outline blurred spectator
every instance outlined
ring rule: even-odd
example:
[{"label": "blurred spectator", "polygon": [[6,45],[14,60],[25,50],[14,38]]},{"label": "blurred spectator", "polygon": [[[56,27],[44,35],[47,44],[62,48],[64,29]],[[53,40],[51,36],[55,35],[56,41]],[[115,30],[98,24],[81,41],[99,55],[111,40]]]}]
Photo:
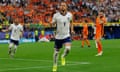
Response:
[{"label": "blurred spectator", "polygon": [[120,1],[118,0],[0,0],[0,23],[5,24],[7,24],[12,23],[13,19],[17,17],[19,18],[21,23],[24,24],[30,23],[35,24],[33,23],[37,24],[48,25],[49,21],[51,21],[53,13],[57,12],[59,9],[59,5],[58,3],[62,1],[64,1],[66,2],[68,6],[68,10],[73,13],[73,22],[78,23],[80,23],[82,19],[81,17],[83,16],[87,16],[88,18],[86,19],[90,22],[94,22],[94,20],[97,15],[98,11],[102,9],[103,10],[105,11],[106,16],[108,20],[108,22],[119,22],[120,16]]}]

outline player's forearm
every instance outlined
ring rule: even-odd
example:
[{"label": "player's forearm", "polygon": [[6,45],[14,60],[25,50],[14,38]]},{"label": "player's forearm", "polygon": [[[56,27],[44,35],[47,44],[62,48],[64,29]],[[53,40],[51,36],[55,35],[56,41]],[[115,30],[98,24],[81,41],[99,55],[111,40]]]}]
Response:
[{"label": "player's forearm", "polygon": [[101,24],[102,29],[104,29],[104,24]]},{"label": "player's forearm", "polygon": [[104,24],[101,24],[102,30],[101,34],[102,32],[102,37],[104,34]]},{"label": "player's forearm", "polygon": [[4,29],[6,30],[2,30],[2,32],[8,32],[10,30],[8,29]]},{"label": "player's forearm", "polygon": [[71,24],[71,32],[74,32],[74,27],[72,23]]},{"label": "player's forearm", "polygon": [[23,31],[21,31],[20,38],[24,37],[23,36]]}]

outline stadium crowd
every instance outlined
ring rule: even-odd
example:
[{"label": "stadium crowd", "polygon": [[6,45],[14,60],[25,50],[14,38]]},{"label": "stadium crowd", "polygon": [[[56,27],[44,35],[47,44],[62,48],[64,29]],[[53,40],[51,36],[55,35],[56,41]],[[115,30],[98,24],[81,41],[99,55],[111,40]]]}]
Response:
[{"label": "stadium crowd", "polygon": [[11,24],[14,19],[14,18],[19,17],[21,23],[23,24],[30,23],[34,23],[32,24],[37,23],[45,24],[47,23],[51,20],[53,13],[57,12],[59,8],[59,4],[58,3],[62,1],[66,1],[67,2],[69,11],[72,12],[74,17],[73,18],[73,22],[78,23],[80,23],[82,19],[83,16],[87,16],[87,18],[89,22],[93,22],[97,14],[98,10],[102,9],[103,10],[104,10],[106,15],[109,22],[119,22],[120,16],[120,1],[118,0],[99,0],[101,1],[95,0],[0,0],[0,13],[1,17],[0,18],[0,23],[2,24],[7,23],[9,24],[10,22]]},{"label": "stadium crowd", "polygon": [[[73,20],[74,24],[80,24],[85,17],[88,21],[89,22],[95,22],[95,19],[97,15],[99,10],[104,10],[105,14],[107,18],[108,22],[120,22],[120,1],[118,0],[0,0],[0,29],[5,28],[9,26],[9,24],[13,23],[13,21],[15,18],[19,18],[19,20],[21,23],[21,24],[25,25],[25,28],[28,29],[27,25],[30,24],[30,25],[37,24],[45,26],[48,26],[50,21],[52,20],[52,18],[53,14],[59,10],[59,2],[64,1],[66,2],[68,6],[68,10],[73,13]],[[38,28],[38,25],[37,26]]]}]

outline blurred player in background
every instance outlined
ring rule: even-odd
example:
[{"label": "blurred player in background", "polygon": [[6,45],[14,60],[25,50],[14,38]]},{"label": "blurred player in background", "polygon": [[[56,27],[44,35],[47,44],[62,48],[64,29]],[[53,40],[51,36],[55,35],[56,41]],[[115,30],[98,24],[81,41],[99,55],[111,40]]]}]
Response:
[{"label": "blurred player in background", "polygon": [[74,33],[73,29],[72,18],[72,14],[71,13],[67,11],[67,4],[65,2],[61,2],[60,5],[60,11],[54,14],[52,22],[52,24],[56,24],[57,28],[55,38],[54,56],[53,67],[53,71],[57,71],[57,66],[58,56],[60,49],[60,47],[61,49],[64,44],[65,48],[64,52],[61,57],[61,63],[64,67],[65,63],[65,58],[68,54],[71,48],[71,41],[70,34],[70,30],[71,28],[71,33]]},{"label": "blurred player in background", "polygon": [[[4,32],[12,31],[11,32],[10,39],[9,48],[9,52],[8,52],[11,57],[14,57],[14,55],[16,52],[17,48],[19,44],[19,41],[22,36],[23,32],[23,28],[21,24],[19,24],[19,19],[17,18],[15,19],[13,24],[11,24],[9,28],[5,30],[1,30]],[[13,45],[14,47],[12,50]]]},{"label": "blurred player in background", "polygon": [[39,38],[39,42],[50,42],[49,37],[48,38],[46,34],[45,36],[45,30],[41,30],[41,34]]},{"label": "blurred player in background", "polygon": [[82,47],[81,45],[82,49],[84,46],[84,42],[86,42],[88,46],[89,47],[90,47],[90,43],[88,39],[88,27],[87,20],[83,20],[83,24],[82,22],[83,26],[82,33]]},{"label": "blurred player in background", "polygon": [[96,42],[95,40],[96,43],[96,46],[98,50],[98,54],[95,56],[101,56],[103,53],[101,41],[100,41],[104,34],[104,26],[106,22],[106,19],[103,11],[100,11],[96,19],[96,25],[95,38]]}]

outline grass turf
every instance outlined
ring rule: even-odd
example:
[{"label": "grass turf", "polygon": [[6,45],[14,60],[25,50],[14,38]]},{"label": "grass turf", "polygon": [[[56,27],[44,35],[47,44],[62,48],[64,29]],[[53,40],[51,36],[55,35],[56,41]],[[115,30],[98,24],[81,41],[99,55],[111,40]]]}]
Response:
[{"label": "grass turf", "polygon": [[[73,41],[72,44],[72,48],[70,53],[66,58],[67,63],[66,66],[61,66],[60,62],[60,58],[59,57],[58,68],[58,72],[119,72],[120,70],[120,40],[118,39],[114,40],[104,40],[102,41],[103,47],[103,52],[104,50],[103,56],[99,57],[95,57],[96,52],[97,54],[97,49],[95,47],[94,40],[90,41],[91,45],[91,48],[89,48],[86,46],[83,48],[81,48],[81,42],[79,41]],[[52,42],[48,43],[24,43],[19,45],[17,52],[14,59],[9,58],[8,53],[8,44],[0,44],[0,72],[52,72],[52,65],[53,51],[54,43]],[[60,54],[62,53],[64,48],[62,48]]]}]

